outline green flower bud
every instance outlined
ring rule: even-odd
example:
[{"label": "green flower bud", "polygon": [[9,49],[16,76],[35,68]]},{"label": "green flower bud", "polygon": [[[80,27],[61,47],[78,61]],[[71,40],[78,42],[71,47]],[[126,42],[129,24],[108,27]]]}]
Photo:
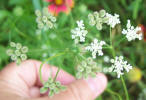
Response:
[{"label": "green flower bud", "polygon": [[89,23],[89,25],[93,26],[97,23],[93,20],[90,20]]},{"label": "green flower bud", "polygon": [[94,20],[94,18],[93,14],[89,13],[91,14],[88,14],[88,19],[90,20]]},{"label": "green flower bud", "polygon": [[82,61],[81,64],[83,67],[86,67],[87,65],[88,64],[84,61]]},{"label": "green flower bud", "polygon": [[63,91],[67,90],[66,89],[66,88],[67,87],[63,86],[58,87]]},{"label": "green flower bud", "polygon": [[51,21],[47,21],[46,24],[49,28],[53,28],[53,23]]},{"label": "green flower bud", "polygon": [[16,44],[14,42],[10,42],[10,46],[12,47],[16,47]]},{"label": "green flower bud", "polygon": [[42,94],[47,92],[48,90],[48,88],[43,87],[41,88],[40,89],[40,93]]},{"label": "green flower bud", "polygon": [[23,46],[19,43],[16,44],[16,49],[21,49],[22,47]]},{"label": "green flower bud", "polygon": [[26,54],[21,54],[20,56],[22,61],[26,60],[27,58]]},{"label": "green flower bud", "polygon": [[50,84],[47,82],[45,82],[44,87],[49,88]]},{"label": "green flower bud", "polygon": [[51,17],[51,21],[54,22],[56,22],[56,17]]},{"label": "green flower bud", "polygon": [[53,83],[49,85],[50,90],[51,89],[53,89],[57,86]]},{"label": "green flower bud", "polygon": [[53,91],[54,89],[54,93],[58,94],[60,92],[58,88],[54,88]]},{"label": "green flower bud", "polygon": [[96,26],[96,27],[98,30],[102,30],[102,24],[101,23],[97,23]]},{"label": "green flower bud", "polygon": [[17,56],[13,54],[12,56],[11,54],[11,60],[16,61],[17,60]]},{"label": "green flower bud", "polygon": [[53,83],[54,82],[53,78],[48,78],[48,82],[51,83]]},{"label": "green flower bud", "polygon": [[84,68],[82,66],[78,66],[77,69],[79,72],[83,72],[84,70]]},{"label": "green flower bud", "polygon": [[99,18],[99,13],[97,11],[93,13],[95,18]]},{"label": "green flower bud", "polygon": [[104,10],[100,10],[99,13],[100,17],[104,17],[106,13],[106,11]]},{"label": "green flower bud", "polygon": [[21,48],[22,53],[27,53],[28,51],[28,47],[24,46]]},{"label": "green flower bud", "polygon": [[36,20],[37,23],[41,23],[42,21],[41,17],[37,17]]},{"label": "green flower bud", "polygon": [[18,49],[16,50],[15,51],[16,56],[20,56],[21,54],[21,53]]},{"label": "green flower bud", "polygon": [[91,67],[87,67],[86,69],[86,73],[91,73]]},{"label": "green flower bud", "polygon": [[36,16],[40,17],[42,15],[40,10],[36,10],[35,12]]},{"label": "green flower bud", "polygon": [[43,14],[46,15],[49,13],[48,10],[47,6],[46,8],[45,6],[42,11]]},{"label": "green flower bud", "polygon": [[108,23],[109,19],[108,17],[104,17],[102,20],[103,23]]},{"label": "green flower bud", "polygon": [[43,29],[44,25],[43,23],[39,23],[38,26],[39,29]]},{"label": "green flower bud", "polygon": [[8,49],[6,52],[8,56],[14,55],[13,54],[13,50],[12,49]]},{"label": "green flower bud", "polygon": [[44,17],[43,15],[42,20],[45,24],[48,20],[49,19],[45,16]]},{"label": "green flower bud", "polygon": [[59,81],[56,81],[56,86],[59,86],[57,87],[61,86],[61,83]]}]

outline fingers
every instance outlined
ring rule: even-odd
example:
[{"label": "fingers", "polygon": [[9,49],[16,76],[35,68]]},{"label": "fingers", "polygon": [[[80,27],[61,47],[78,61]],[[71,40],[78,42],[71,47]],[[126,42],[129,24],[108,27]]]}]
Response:
[{"label": "fingers", "polygon": [[99,73],[96,78],[91,78],[87,80],[79,80],[75,81],[69,85],[68,86],[67,90],[65,92],[61,92],[61,93],[54,96],[50,98],[47,97],[35,99],[30,99],[33,100],[94,100],[96,96],[98,96],[103,92],[106,87],[107,83],[107,79],[104,74]]},{"label": "fingers", "polygon": [[[7,87],[9,87],[9,91],[13,92],[17,92],[14,94],[19,94],[20,96],[27,97],[35,97],[40,95],[32,95],[38,92],[36,88],[35,89],[31,87],[38,86],[42,86],[42,85],[39,78],[39,70],[41,62],[33,60],[28,60],[23,62],[18,66],[14,63],[12,63],[6,66],[0,73],[0,84],[3,84],[3,85],[0,86],[0,89],[4,85]],[[67,73],[62,70],[61,70],[58,75],[57,80],[61,81],[63,84],[67,84],[72,82],[73,80],[74,82],[74,77]],[[49,76],[50,76],[50,66],[46,64],[45,64],[42,69],[42,76],[43,80],[47,81]],[[52,73],[54,77],[56,73],[57,72],[57,68],[56,67],[52,67]]]}]

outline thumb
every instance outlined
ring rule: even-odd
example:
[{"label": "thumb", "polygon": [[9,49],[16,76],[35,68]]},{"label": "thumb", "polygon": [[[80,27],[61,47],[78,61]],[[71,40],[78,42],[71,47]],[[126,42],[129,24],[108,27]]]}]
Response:
[{"label": "thumb", "polygon": [[38,99],[34,99],[37,100],[92,100],[94,99],[102,93],[106,87],[107,83],[107,79],[104,74],[98,73],[100,74],[97,74],[96,78],[90,78],[87,80],[79,80],[75,81],[69,85],[68,86],[67,90],[50,98],[46,97]]}]

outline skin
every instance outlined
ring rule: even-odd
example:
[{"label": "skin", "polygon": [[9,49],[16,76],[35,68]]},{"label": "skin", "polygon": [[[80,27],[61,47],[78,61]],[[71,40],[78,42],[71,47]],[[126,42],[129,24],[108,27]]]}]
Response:
[{"label": "skin", "polygon": [[[39,91],[40,87],[42,87],[42,85],[39,78],[39,68],[41,63],[40,61],[32,60],[28,60],[23,62],[18,66],[17,67],[16,63],[11,63],[4,68],[0,73],[0,100],[93,100],[103,92],[106,87],[107,83],[107,81],[106,77],[102,74],[101,73],[97,74],[97,75],[96,79],[92,80],[93,79],[83,80],[75,80],[75,78],[73,76],[62,70],[60,71],[58,75],[57,80],[61,82],[62,84],[67,86],[67,90],[56,95],[52,97],[48,97],[47,94],[40,94]],[[50,75],[50,66],[46,64],[45,64],[42,69],[42,74],[43,80],[47,81],[47,80]],[[57,73],[57,68],[52,66],[51,68],[53,76],[54,78],[56,71]]]}]

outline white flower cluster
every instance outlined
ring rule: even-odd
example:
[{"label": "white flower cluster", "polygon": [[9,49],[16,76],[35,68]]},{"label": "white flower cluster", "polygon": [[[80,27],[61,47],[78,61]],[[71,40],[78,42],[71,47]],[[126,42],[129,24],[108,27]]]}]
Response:
[{"label": "white flower cluster", "polygon": [[89,47],[88,45],[85,49],[91,52],[92,52],[92,56],[95,60],[96,56],[97,52],[98,54],[98,56],[102,56],[103,54],[102,50],[102,46],[106,44],[104,41],[100,41],[96,39],[94,39],[92,43],[91,43]]},{"label": "white flower cluster", "polygon": [[97,73],[102,71],[101,67],[97,66],[96,62],[94,62],[94,60],[90,57],[88,58],[84,61],[80,62],[82,63],[77,66],[77,70],[76,77],[79,79],[83,78],[87,79],[89,76],[92,77],[96,77],[96,75]]},{"label": "white flower cluster", "polygon": [[124,74],[124,70],[126,70],[126,72],[130,72],[128,71],[132,69],[132,66],[131,65],[126,62],[128,61],[124,61],[124,60],[123,56],[122,56],[117,57],[116,55],[115,59],[111,59],[111,63],[113,64],[110,68],[111,73],[112,72],[116,72],[117,74],[117,78],[121,78],[119,77]]},{"label": "white flower cluster", "polygon": [[104,10],[100,10],[98,13],[97,11],[92,14],[90,12],[89,16],[88,14],[89,24],[92,26],[96,25],[96,27],[98,30],[102,30],[102,24],[107,23],[108,19],[106,16],[106,11]]},{"label": "white flower cluster", "polygon": [[81,21],[77,21],[77,26],[79,27],[75,27],[77,28],[71,30],[72,35],[72,39],[76,40],[75,41],[75,43],[78,43],[80,41],[81,42],[85,42],[85,37],[88,32],[89,31],[85,30],[85,26],[84,25],[83,20],[79,20]]},{"label": "white flower cluster", "polygon": [[62,85],[61,84],[59,81],[54,81],[54,79],[53,78],[49,78],[47,82],[45,82],[44,86],[40,89],[40,93],[43,93],[41,94],[45,93],[49,90],[48,96],[50,96],[50,97],[54,95],[55,94],[57,94],[61,91],[66,89],[66,87]]},{"label": "white flower cluster", "polygon": [[37,15],[36,21],[38,25],[37,35],[38,34],[40,34],[42,30],[47,30],[53,28],[55,25],[56,19],[57,18],[53,16],[48,12],[48,8],[43,8],[43,10],[42,11],[38,10],[35,11],[36,17]]},{"label": "white flower cluster", "polygon": [[118,14],[114,14],[114,16],[108,13],[106,13],[106,17],[108,18],[107,24],[111,26],[110,27],[114,28],[116,25],[120,23],[119,15]]},{"label": "white flower cluster", "polygon": [[28,47],[24,46],[23,47],[20,43],[16,43],[12,42],[10,43],[11,49],[9,49],[6,51],[8,56],[12,57],[11,58],[11,60],[16,61],[16,62],[18,65],[22,62],[20,61],[23,61],[27,59],[27,55],[26,54],[28,51]]},{"label": "white flower cluster", "polygon": [[141,34],[143,33],[139,33],[137,32],[141,32],[141,28],[139,27],[134,28],[134,26],[131,26],[130,20],[128,20],[127,23],[127,29],[123,29],[122,32],[122,34],[126,35],[126,37],[128,40],[129,41],[135,40],[137,38],[140,40],[142,40],[143,35]]}]

